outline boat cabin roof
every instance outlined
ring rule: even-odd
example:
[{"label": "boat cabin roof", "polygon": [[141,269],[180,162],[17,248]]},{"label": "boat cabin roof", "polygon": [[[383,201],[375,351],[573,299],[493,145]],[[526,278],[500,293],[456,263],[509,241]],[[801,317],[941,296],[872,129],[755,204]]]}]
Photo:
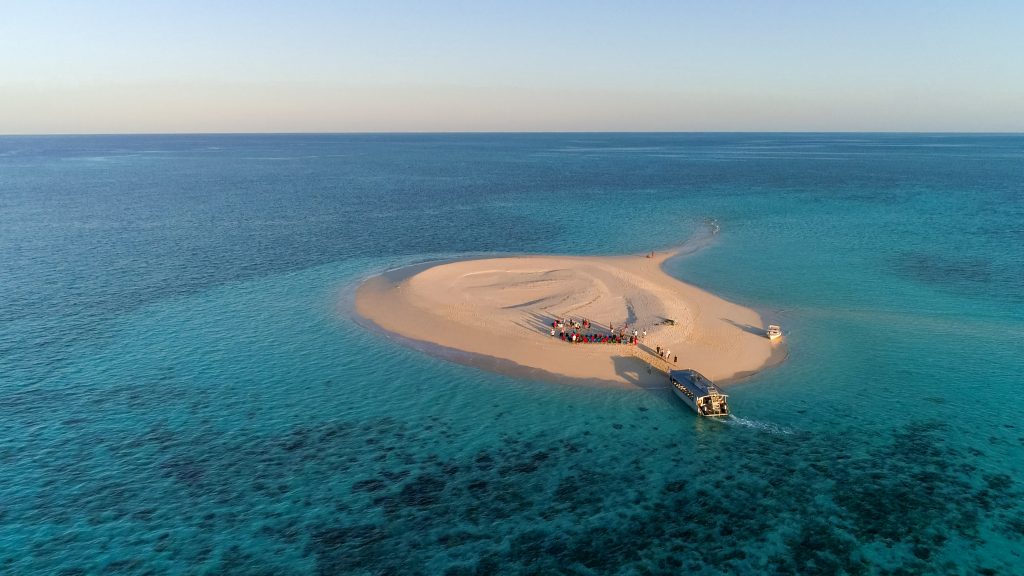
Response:
[{"label": "boat cabin roof", "polygon": [[698,397],[716,394],[724,396],[716,386],[709,380],[697,371],[690,369],[672,370],[669,375],[672,380],[678,382],[688,388]]}]

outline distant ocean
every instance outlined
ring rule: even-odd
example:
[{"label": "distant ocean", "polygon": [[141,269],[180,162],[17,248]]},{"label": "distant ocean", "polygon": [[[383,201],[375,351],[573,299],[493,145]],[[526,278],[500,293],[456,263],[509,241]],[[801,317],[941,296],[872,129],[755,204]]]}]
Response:
[{"label": "distant ocean", "polygon": [[[337,135],[0,137],[0,572],[7,574],[179,573],[268,574],[608,574],[1023,574],[1024,555],[1024,135],[745,134],[565,134],[557,135]],[[785,329],[789,360],[728,389],[736,420],[700,420],[668,391],[576,387],[509,378],[430,357],[358,327],[346,314],[353,287],[367,275],[411,263],[470,254],[621,254],[676,246],[699,230],[710,217],[722,230],[707,247],[668,264],[669,273],[754,309]]]}]

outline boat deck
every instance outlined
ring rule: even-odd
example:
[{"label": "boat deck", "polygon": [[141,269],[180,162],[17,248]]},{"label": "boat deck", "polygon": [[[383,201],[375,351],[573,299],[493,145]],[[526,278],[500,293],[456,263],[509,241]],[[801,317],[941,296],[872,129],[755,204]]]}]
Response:
[{"label": "boat deck", "polygon": [[675,389],[676,395],[686,402],[699,416],[728,416],[730,412],[727,402],[727,395],[721,393],[717,387],[709,380],[698,372],[691,369],[684,370],[673,370],[669,372],[670,381]]}]

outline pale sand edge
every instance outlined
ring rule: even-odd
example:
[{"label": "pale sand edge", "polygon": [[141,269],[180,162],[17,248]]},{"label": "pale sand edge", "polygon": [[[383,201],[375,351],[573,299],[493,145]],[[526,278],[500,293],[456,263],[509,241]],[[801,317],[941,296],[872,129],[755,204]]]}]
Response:
[{"label": "pale sand edge", "polygon": [[[466,350],[383,326],[373,318],[373,310],[367,311],[366,301],[399,289],[412,278],[433,269],[455,264],[478,263],[482,265],[503,261],[521,265],[525,260],[589,264],[633,269],[639,278],[651,271],[638,271],[639,266],[656,265],[658,288],[678,288],[680,293],[690,298],[710,302],[714,311],[740,310],[754,315],[763,327],[763,316],[756,311],[725,300],[707,291],[668,275],[663,263],[683,252],[683,246],[674,250],[658,252],[653,259],[645,259],[641,256],[613,256],[601,257],[533,255],[490,257],[477,257],[420,263],[387,271],[365,279],[350,293],[353,297],[348,311],[359,325],[379,332],[407,346],[450,361],[516,377],[552,381],[560,383],[658,388],[665,386],[664,376],[659,376],[656,369],[650,376],[644,373],[646,364],[633,352],[629,355],[621,355],[622,348],[608,348],[603,345],[583,345],[579,348],[559,342],[554,346],[569,346],[558,353],[587,350],[591,356],[608,356],[615,366],[614,379],[602,378],[595,375],[576,376],[520,363],[513,359],[494,356],[475,350]],[[760,365],[736,371],[727,376],[715,378],[717,383],[727,385],[746,379],[785,360],[789,355],[783,342],[769,343],[770,352]],[[437,322],[436,311],[432,309],[426,321]],[[454,324],[455,319],[449,318],[458,330],[472,330],[467,326]],[[482,273],[467,272],[464,276]]]}]

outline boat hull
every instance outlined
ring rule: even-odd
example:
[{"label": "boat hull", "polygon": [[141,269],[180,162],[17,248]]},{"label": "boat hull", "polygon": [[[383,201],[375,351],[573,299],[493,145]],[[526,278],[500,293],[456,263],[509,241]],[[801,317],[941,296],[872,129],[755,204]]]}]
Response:
[{"label": "boat hull", "polygon": [[696,414],[701,415],[699,410],[694,400],[693,400],[676,386],[673,384],[673,390],[676,396],[682,400],[685,404],[693,410]]},{"label": "boat hull", "polygon": [[728,397],[720,393],[714,385],[700,374],[692,370],[670,371],[669,381],[676,395],[699,416],[728,416],[730,412],[726,401]]}]

